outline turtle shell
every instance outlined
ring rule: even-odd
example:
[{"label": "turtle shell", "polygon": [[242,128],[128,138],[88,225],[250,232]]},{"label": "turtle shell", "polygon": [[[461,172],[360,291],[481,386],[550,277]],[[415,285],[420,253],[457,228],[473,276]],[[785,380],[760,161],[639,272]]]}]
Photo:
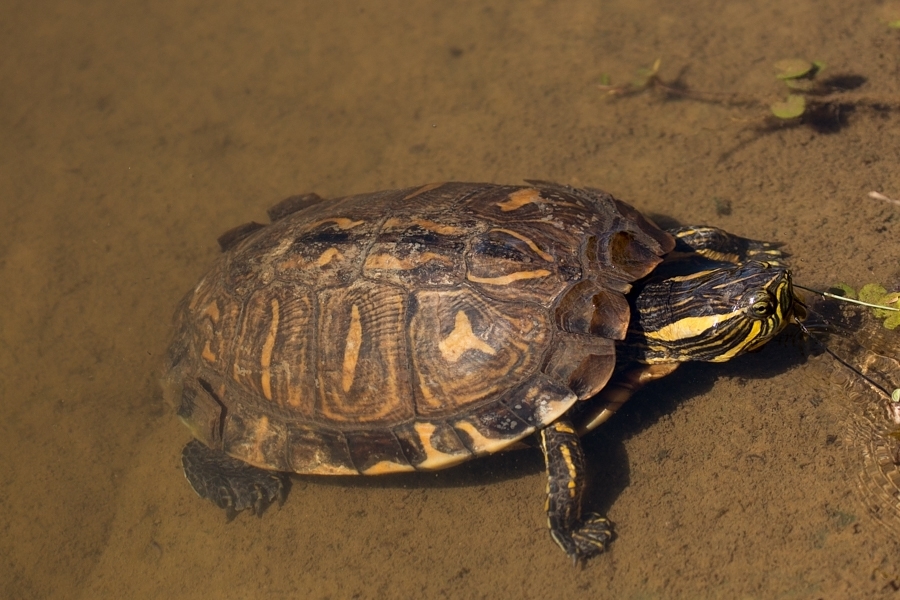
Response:
[{"label": "turtle shell", "polygon": [[323,201],[315,195],[292,197],[270,209],[271,225],[247,224],[219,238],[225,253],[185,298],[176,313],[176,334],[169,351],[165,388],[180,417],[203,443],[260,468],[301,473],[362,474],[438,469],[505,448],[563,415],[578,401],[594,395],[606,384],[615,367],[615,341],[625,338],[630,309],[624,296],[633,281],[650,273],[675,242],[630,206],[601,191],[533,181],[528,187],[450,182]]}]

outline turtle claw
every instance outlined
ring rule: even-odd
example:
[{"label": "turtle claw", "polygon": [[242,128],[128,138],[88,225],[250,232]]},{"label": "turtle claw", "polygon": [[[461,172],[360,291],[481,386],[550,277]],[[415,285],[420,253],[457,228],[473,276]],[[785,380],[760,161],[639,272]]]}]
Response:
[{"label": "turtle claw", "polygon": [[613,533],[611,524],[607,519],[596,513],[590,513],[585,516],[580,526],[571,533],[572,539],[578,551],[578,556],[586,558],[605,551],[606,545],[613,537]]},{"label": "turtle claw", "polygon": [[583,561],[595,555],[604,552],[607,544],[613,537],[612,525],[607,519],[596,513],[590,513],[585,515],[581,523],[570,531],[565,531],[558,529],[551,529],[551,534],[554,540],[567,554],[573,560],[573,566],[577,566]]},{"label": "turtle claw", "polygon": [[259,517],[274,501],[283,502],[287,494],[289,479],[283,474],[258,468],[228,456],[222,452],[211,449],[197,440],[192,440],[185,447],[182,453],[182,461],[185,477],[199,496],[208,499],[226,511],[227,521],[233,520],[239,512],[248,509]]}]

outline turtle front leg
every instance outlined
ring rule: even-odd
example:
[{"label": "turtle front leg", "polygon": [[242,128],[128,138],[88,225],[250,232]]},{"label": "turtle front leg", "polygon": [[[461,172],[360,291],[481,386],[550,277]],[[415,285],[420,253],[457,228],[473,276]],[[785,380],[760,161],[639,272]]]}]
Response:
[{"label": "turtle front leg", "polygon": [[785,253],[779,249],[780,244],[744,238],[715,227],[707,226],[687,226],[668,230],[676,239],[676,252],[694,252],[712,260],[729,262],[735,264],[739,264],[748,260],[754,260],[783,265],[786,257]]},{"label": "turtle front leg", "polygon": [[558,545],[572,558],[574,563],[603,551],[607,542],[613,537],[612,528],[608,520],[593,512],[582,516],[582,501],[585,489],[585,462],[580,440],[573,425],[563,418],[540,431],[540,442],[545,458],[548,480],[546,509],[551,536]]},{"label": "turtle front leg", "polygon": [[258,468],[231,457],[220,451],[211,449],[195,438],[185,446],[182,453],[182,463],[185,477],[199,496],[208,499],[226,511],[229,521],[239,512],[246,509],[261,516],[265,509],[276,500],[283,501],[286,494],[289,481],[284,474]]}]

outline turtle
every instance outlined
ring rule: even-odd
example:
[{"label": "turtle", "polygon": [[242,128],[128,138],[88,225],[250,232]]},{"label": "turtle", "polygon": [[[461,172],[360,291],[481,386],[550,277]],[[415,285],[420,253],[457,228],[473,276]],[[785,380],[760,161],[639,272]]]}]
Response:
[{"label": "turtle", "polygon": [[685,361],[721,362],[764,345],[802,311],[779,244],[751,240],[708,226],[663,230],[630,205],[601,190],[528,180],[525,185],[448,182],[326,200],[313,193],[290,197],[269,209],[270,225],[253,222],[234,228],[219,238],[223,254],[177,307],[163,382],[165,394],[193,436],[182,452],[183,473],[196,492],[227,511],[229,519],[244,509],[258,514],[285,495],[292,475],[363,475],[436,470],[516,447],[540,446],[547,469],[546,512],[551,537],[575,563],[605,550],[614,530],[607,518],[581,510],[587,485],[580,437],[608,419],[640,386],[671,373]]}]

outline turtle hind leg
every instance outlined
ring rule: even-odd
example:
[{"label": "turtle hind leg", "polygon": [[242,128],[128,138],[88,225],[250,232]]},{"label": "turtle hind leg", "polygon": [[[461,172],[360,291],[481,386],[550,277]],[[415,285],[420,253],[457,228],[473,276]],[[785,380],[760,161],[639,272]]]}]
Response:
[{"label": "turtle hind leg", "polygon": [[585,463],[579,437],[571,423],[566,420],[560,420],[540,431],[540,442],[545,458],[548,479],[546,508],[551,536],[575,563],[603,551],[613,536],[612,527],[609,521],[602,516],[592,513],[582,515],[582,501],[585,489]]},{"label": "turtle hind leg", "polygon": [[198,440],[193,440],[184,447],[182,454],[182,463],[185,477],[199,496],[208,499],[225,510],[229,521],[241,511],[247,509],[260,516],[276,500],[282,502],[286,496],[289,485],[289,478],[284,474],[258,468],[231,457],[220,451],[211,449]]}]

